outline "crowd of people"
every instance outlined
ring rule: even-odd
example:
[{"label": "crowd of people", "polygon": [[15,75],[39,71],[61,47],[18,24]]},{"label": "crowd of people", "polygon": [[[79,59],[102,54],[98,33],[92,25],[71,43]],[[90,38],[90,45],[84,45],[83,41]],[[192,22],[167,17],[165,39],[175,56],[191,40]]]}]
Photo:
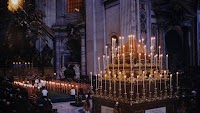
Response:
[{"label": "crowd of people", "polygon": [[19,87],[15,87],[9,79],[5,77],[1,76],[0,77],[0,109],[0,113],[56,113],[57,111],[52,109],[52,105],[51,100],[47,98],[43,98],[43,100],[42,104],[39,104],[34,101],[33,101],[28,97],[28,93],[27,90]]}]

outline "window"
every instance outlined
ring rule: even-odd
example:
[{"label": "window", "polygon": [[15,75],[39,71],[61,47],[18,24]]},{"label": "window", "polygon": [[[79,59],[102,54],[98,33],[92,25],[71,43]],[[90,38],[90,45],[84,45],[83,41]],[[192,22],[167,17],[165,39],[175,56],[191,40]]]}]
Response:
[{"label": "window", "polygon": [[68,13],[79,12],[82,8],[82,4],[83,0],[67,0],[68,10],[67,9]]}]

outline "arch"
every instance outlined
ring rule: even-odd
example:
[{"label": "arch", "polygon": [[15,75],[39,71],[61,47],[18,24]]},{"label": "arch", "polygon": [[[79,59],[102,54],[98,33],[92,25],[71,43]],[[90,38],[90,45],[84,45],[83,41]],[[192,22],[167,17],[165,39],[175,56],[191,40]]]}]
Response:
[{"label": "arch", "polygon": [[182,67],[184,62],[183,53],[182,32],[179,30],[175,28],[172,28],[168,30],[165,34],[165,50],[168,55],[169,53],[169,69],[172,71],[177,69],[181,69],[184,67]]}]

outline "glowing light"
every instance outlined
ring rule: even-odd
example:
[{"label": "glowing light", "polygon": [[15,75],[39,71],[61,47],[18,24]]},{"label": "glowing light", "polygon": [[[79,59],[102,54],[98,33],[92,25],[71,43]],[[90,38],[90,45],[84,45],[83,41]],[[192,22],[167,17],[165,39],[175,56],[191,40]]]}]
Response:
[{"label": "glowing light", "polygon": [[12,12],[16,11],[20,9],[23,9],[23,0],[8,0],[7,4],[8,2],[8,10],[12,11]]},{"label": "glowing light", "polygon": [[18,5],[18,2],[20,1],[16,0],[11,0],[11,3],[14,5]]}]

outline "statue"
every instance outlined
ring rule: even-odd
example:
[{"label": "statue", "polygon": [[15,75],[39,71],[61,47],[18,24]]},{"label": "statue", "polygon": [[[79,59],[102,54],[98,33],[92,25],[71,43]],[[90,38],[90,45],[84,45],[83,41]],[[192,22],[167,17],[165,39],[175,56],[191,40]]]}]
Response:
[{"label": "statue", "polygon": [[63,79],[65,78],[64,73],[64,72],[66,69],[66,67],[65,66],[61,68],[60,74],[60,78]]},{"label": "statue", "polygon": [[80,70],[78,64],[75,64],[73,68],[75,72],[75,79],[80,79]]}]

